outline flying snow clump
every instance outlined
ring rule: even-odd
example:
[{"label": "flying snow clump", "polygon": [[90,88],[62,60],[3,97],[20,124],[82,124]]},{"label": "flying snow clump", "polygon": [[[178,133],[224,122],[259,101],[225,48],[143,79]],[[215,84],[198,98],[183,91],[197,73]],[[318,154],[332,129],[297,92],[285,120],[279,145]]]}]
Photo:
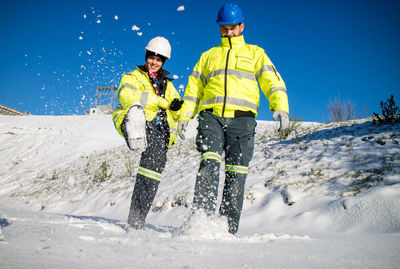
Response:
[{"label": "flying snow clump", "polygon": [[138,27],[139,26],[134,25],[132,27],[132,31],[137,31],[141,29]]}]

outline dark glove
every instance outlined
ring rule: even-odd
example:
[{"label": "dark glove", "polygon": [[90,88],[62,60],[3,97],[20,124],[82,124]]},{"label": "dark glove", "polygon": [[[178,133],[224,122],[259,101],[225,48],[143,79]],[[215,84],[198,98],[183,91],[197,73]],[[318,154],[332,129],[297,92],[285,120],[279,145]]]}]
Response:
[{"label": "dark glove", "polygon": [[169,107],[169,109],[173,111],[177,111],[181,108],[183,103],[184,103],[184,100],[180,100],[177,98],[175,98],[171,103]]}]

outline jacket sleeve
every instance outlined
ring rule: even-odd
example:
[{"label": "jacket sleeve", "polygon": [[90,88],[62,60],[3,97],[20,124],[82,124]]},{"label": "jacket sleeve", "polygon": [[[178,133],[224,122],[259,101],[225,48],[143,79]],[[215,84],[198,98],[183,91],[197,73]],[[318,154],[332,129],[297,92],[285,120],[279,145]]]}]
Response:
[{"label": "jacket sleeve", "polygon": [[[166,98],[168,102],[169,103],[171,103],[175,98],[179,98],[177,99],[181,100],[181,98],[178,92],[172,83],[173,82],[168,81],[167,88],[167,94]],[[178,120],[178,116],[179,110],[178,111],[174,111],[170,110],[171,114],[176,122],[177,118]]]},{"label": "jacket sleeve", "polygon": [[140,102],[143,107],[147,107],[151,109],[157,110],[159,108],[166,108],[168,105],[168,101],[163,98],[156,95],[143,90],[144,85],[140,83],[140,81],[130,74],[126,74],[122,76],[120,84],[118,88],[118,98],[120,102],[124,109],[128,109],[132,104],[136,102]]},{"label": "jacket sleeve", "polygon": [[200,101],[203,95],[203,90],[207,83],[206,78],[203,74],[203,72],[206,55],[203,53],[190,75],[188,80],[188,84],[186,88],[184,97],[183,98],[184,102],[180,111],[179,112],[179,120],[185,120],[189,121],[191,119],[196,115]]},{"label": "jacket sleeve", "polygon": [[259,48],[257,52],[256,71],[256,76],[261,89],[264,94],[269,102],[269,106],[271,111],[282,110],[289,113],[288,97],[287,96],[285,83],[273,64],[263,49]]}]

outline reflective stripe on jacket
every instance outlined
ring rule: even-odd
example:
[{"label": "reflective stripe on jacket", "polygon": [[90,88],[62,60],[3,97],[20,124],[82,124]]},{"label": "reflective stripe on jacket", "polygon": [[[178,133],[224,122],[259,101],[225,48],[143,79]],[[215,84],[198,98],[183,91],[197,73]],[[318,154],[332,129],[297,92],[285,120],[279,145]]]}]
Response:
[{"label": "reflective stripe on jacket", "polygon": [[189,120],[195,116],[198,110],[213,109],[213,113],[217,116],[230,118],[235,116],[235,110],[246,111],[250,111],[257,115],[260,98],[259,86],[269,101],[271,111],[282,110],[289,113],[289,109],[285,83],[268,57],[263,49],[255,45],[246,44],[242,35],[237,37],[223,37],[220,45],[213,48],[203,53],[190,75],[184,98],[185,101],[179,113],[179,120]]},{"label": "reflective stripe on jacket", "polygon": [[[180,99],[179,93],[177,91],[170,80],[165,77],[164,79],[167,79],[167,87],[165,91],[165,98],[156,95],[147,73],[138,68],[131,72],[123,75],[118,89],[118,93],[119,105],[117,109],[113,114],[114,125],[121,136],[123,135],[120,127],[129,108],[135,102],[139,101],[145,110],[146,121],[152,121],[156,116],[159,109],[165,109],[172,100],[176,98]],[[166,112],[170,135],[169,147],[176,141],[177,137],[176,123],[178,111],[172,111],[168,109]],[[163,72],[167,72],[169,74],[165,69]]]}]

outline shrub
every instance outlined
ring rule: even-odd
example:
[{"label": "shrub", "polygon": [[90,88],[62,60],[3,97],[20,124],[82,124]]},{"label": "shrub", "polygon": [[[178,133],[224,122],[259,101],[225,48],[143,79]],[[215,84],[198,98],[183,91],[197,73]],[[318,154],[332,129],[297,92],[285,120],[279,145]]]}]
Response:
[{"label": "shrub", "polygon": [[355,118],[355,106],[349,99],[347,102],[343,101],[340,100],[340,96],[336,97],[335,97],[334,101],[330,100],[329,101],[328,105],[329,115],[329,121],[332,122],[336,122],[347,121]]},{"label": "shrub", "polygon": [[301,119],[298,119],[300,118],[290,116],[289,120],[290,122],[288,128],[279,132],[278,133],[279,139],[281,140],[285,140],[293,131],[297,136],[297,131],[298,129],[301,125]]},{"label": "shrub", "polygon": [[95,178],[94,180],[101,183],[102,182],[104,182],[111,178],[112,174],[113,173],[109,172],[110,168],[109,163],[108,165],[107,161],[103,161],[99,168],[95,173]]},{"label": "shrub", "polygon": [[382,117],[377,114],[378,113],[373,113],[373,114],[376,118],[375,122],[378,121],[378,124],[390,123],[395,122],[400,120],[399,114],[400,110],[396,105],[394,100],[394,96],[392,94],[390,99],[388,99],[384,104],[381,100],[380,105],[382,112]]}]

